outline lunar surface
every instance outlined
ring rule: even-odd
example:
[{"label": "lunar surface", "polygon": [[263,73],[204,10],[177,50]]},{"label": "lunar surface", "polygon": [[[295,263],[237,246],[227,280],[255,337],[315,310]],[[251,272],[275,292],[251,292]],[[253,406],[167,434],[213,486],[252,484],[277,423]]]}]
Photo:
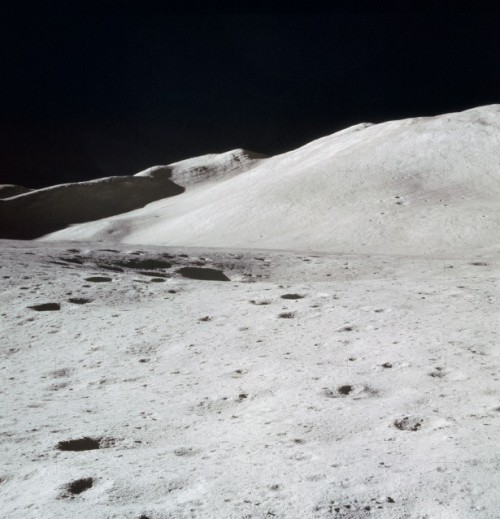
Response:
[{"label": "lunar surface", "polygon": [[271,159],[240,149],[155,167],[131,177],[117,177],[36,190],[13,185],[0,188],[0,353],[1,359],[0,486],[1,518],[239,519],[366,518],[444,519],[497,518],[500,507],[499,289],[500,265],[500,105],[491,105],[456,114],[352,127]]}]

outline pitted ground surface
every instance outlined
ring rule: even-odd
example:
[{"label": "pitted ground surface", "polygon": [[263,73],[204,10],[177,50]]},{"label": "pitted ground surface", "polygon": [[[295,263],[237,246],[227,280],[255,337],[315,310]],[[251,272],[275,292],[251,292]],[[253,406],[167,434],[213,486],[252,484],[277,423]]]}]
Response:
[{"label": "pitted ground surface", "polygon": [[[109,246],[104,243],[52,244],[3,241],[0,248],[0,364],[2,405],[0,435],[2,517],[13,518],[236,518],[495,518],[499,507],[499,418],[498,295],[499,261],[497,257],[427,258],[149,247]],[[209,268],[221,272],[230,282],[187,279],[177,272],[184,268]],[[59,304],[59,311],[37,311],[30,306]],[[92,277],[110,277],[108,282],[85,281]]]}]

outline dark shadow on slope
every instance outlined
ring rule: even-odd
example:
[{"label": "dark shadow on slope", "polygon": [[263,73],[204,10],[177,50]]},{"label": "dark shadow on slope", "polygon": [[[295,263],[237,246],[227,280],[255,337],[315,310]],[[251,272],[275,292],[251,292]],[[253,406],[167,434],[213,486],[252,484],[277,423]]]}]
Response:
[{"label": "dark shadow on slope", "polygon": [[137,269],[153,270],[156,269],[167,269],[172,266],[171,262],[163,260],[149,258],[147,259],[131,259],[116,261],[115,264],[123,267]]},{"label": "dark shadow on slope", "polygon": [[16,196],[32,191],[32,190],[23,186],[8,184],[2,184],[0,187],[0,199],[5,199]]},{"label": "dark shadow on slope", "polygon": [[151,202],[183,193],[185,189],[167,179],[157,180],[146,177],[125,176],[121,177],[112,177],[86,182],[60,185],[33,191],[0,201],[0,239],[35,239],[73,224],[96,220],[128,212],[143,207]]}]

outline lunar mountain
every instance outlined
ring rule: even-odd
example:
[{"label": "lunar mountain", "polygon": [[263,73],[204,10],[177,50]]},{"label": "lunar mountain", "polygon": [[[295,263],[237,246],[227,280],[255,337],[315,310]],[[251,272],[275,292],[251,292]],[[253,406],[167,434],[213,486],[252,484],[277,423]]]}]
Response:
[{"label": "lunar mountain", "polygon": [[154,167],[130,177],[113,177],[31,191],[2,200],[0,204],[0,236],[7,238],[31,238],[45,236],[44,240],[101,240],[140,244],[316,250],[322,251],[418,253],[422,251],[445,253],[495,248],[494,238],[500,225],[498,209],[500,201],[500,104],[435,117],[415,118],[378,124],[360,124],[310,143],[296,150],[269,158],[239,150],[189,159],[172,165]]}]

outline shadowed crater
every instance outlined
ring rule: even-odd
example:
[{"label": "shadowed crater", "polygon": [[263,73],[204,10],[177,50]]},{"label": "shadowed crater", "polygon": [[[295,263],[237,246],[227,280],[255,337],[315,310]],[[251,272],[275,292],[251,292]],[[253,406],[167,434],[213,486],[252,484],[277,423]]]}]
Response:
[{"label": "shadowed crater", "polygon": [[306,296],[299,294],[285,294],[281,296],[282,299],[293,300],[298,300],[303,298]]},{"label": "shadowed crater", "polygon": [[339,387],[337,390],[340,395],[348,395],[352,392],[353,388],[351,385],[341,385],[343,386],[339,386]]},{"label": "shadowed crater", "polygon": [[326,397],[331,398],[343,398],[348,397],[354,400],[360,400],[360,399],[376,397],[380,396],[380,392],[370,386],[363,384],[353,385],[349,384],[345,384],[339,386],[335,388],[323,388],[323,393]]},{"label": "shadowed crater", "polygon": [[34,305],[27,307],[31,309],[32,309],[36,311],[56,311],[60,310],[60,304],[58,303],[44,303],[42,304]]},{"label": "shadowed crater", "polygon": [[60,451],[67,451],[76,452],[94,450],[110,448],[115,446],[116,442],[116,438],[96,437],[88,437],[87,436],[68,440],[64,440],[57,443],[56,449]]},{"label": "shadowed crater", "polygon": [[216,269],[209,268],[193,267],[184,267],[176,271],[186,278],[199,280],[222,281],[231,281],[223,272]]},{"label": "shadowed crater", "polygon": [[397,429],[405,431],[416,431],[420,429],[424,420],[420,417],[416,416],[406,416],[401,418],[394,421],[394,425]]},{"label": "shadowed crater", "polygon": [[73,304],[81,305],[91,303],[92,301],[91,299],[83,298],[69,298],[68,301]]},{"label": "shadowed crater", "polygon": [[121,267],[137,269],[146,270],[153,269],[166,269],[171,268],[172,264],[168,261],[156,259],[127,259],[129,260],[118,261],[114,263]]},{"label": "shadowed crater", "polygon": [[56,445],[56,449],[62,451],[84,451],[100,449],[101,445],[102,438],[81,437],[83,438],[61,441]]},{"label": "shadowed crater", "polygon": [[65,488],[69,494],[76,495],[80,494],[89,489],[93,486],[93,478],[82,478],[73,481],[68,484]]},{"label": "shadowed crater", "polygon": [[345,331],[349,332],[354,330],[354,327],[350,325],[345,325],[338,329],[339,332],[345,332]]},{"label": "shadowed crater", "polygon": [[343,397],[347,396],[351,394],[354,388],[352,385],[342,385],[335,389],[327,388],[324,389],[324,395],[328,397],[329,398],[336,398]]}]

